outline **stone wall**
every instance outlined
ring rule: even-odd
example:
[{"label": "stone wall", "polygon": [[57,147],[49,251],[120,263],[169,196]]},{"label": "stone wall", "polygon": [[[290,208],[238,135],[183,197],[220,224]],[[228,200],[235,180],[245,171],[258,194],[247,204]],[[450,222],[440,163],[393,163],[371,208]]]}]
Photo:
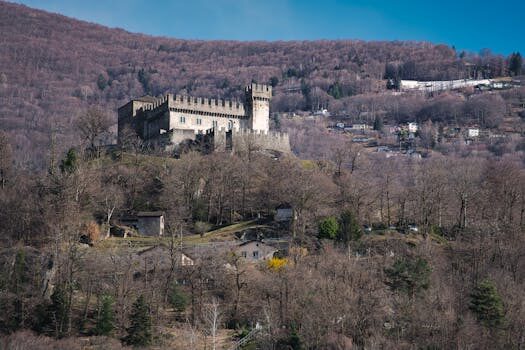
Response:
[{"label": "stone wall", "polygon": [[249,149],[256,150],[274,150],[289,154],[291,151],[289,141],[289,137],[287,133],[285,133],[270,131],[266,133],[243,129],[241,130],[232,132],[232,140],[233,150],[245,150]]},{"label": "stone wall", "polygon": [[266,133],[244,129],[228,131],[224,129],[207,132],[213,136],[209,138],[213,143],[213,149],[216,151],[244,151],[249,150],[253,151],[262,150],[274,150],[286,153],[291,153],[289,141],[289,137],[287,133],[275,132],[271,131]]}]

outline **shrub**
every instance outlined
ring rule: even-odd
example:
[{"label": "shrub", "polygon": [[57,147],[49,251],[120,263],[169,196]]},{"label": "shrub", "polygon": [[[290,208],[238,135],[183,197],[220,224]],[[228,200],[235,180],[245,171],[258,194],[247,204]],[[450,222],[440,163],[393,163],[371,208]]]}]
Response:
[{"label": "shrub", "polygon": [[201,221],[197,221],[196,223],[195,221],[194,228],[195,232],[201,235],[202,236],[211,229],[211,225],[209,223]]},{"label": "shrub", "polygon": [[334,217],[327,217],[320,222],[318,228],[318,234],[319,238],[324,239],[335,239],[339,230],[339,224],[336,218]]},{"label": "shrub", "polygon": [[266,262],[269,269],[277,272],[282,270],[286,265],[287,263],[287,259],[285,258],[274,257]]}]

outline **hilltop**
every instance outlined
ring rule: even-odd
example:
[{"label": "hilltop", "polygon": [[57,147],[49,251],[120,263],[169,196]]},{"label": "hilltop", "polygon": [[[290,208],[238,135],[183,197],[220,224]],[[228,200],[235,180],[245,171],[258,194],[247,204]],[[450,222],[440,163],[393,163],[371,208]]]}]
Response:
[{"label": "hilltop", "polygon": [[482,58],[466,54],[460,59],[453,48],[424,42],[305,41],[277,42],[199,41],[174,39],[129,33],[121,29],[113,29],[6,2],[0,2],[0,115],[3,130],[8,131],[14,145],[18,162],[44,166],[50,147],[51,133],[60,151],[76,140],[75,121],[87,108],[95,106],[107,111],[116,122],[116,108],[130,98],[146,94],[158,95],[167,91],[206,97],[239,98],[244,85],[252,80],[272,84],[276,93],[271,106],[274,111],[292,111],[327,106],[334,110],[344,110],[349,106],[345,99],[362,94],[374,93],[385,90],[387,67],[395,67],[402,78],[423,80],[464,78],[473,72],[471,62],[484,69],[476,74],[500,76],[506,64],[502,56],[489,55]]}]

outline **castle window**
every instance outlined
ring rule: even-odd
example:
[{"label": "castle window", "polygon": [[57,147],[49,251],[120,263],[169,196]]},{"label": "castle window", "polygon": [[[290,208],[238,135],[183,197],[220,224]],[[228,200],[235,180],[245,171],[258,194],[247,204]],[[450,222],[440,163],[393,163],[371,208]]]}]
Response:
[{"label": "castle window", "polygon": [[196,124],[198,125],[202,125],[202,119],[201,118],[197,118],[196,120]]},{"label": "castle window", "polygon": [[232,129],[233,127],[233,122],[234,121],[230,120],[228,122],[228,129]]},{"label": "castle window", "polygon": [[180,116],[180,122],[181,124],[185,124],[186,120],[185,116]]},{"label": "castle window", "polygon": [[213,128],[217,128],[218,127],[218,123],[215,119],[213,122],[212,120],[212,124]]}]

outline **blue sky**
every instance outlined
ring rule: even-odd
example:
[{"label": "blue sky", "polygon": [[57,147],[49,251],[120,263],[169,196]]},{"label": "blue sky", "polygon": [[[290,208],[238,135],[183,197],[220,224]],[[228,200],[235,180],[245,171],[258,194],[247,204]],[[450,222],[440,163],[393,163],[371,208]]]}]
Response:
[{"label": "blue sky", "polygon": [[18,3],[113,27],[119,27],[133,32],[188,39],[277,40],[351,39],[374,40],[422,40],[453,45],[459,50],[463,49],[477,52],[482,48],[489,48],[496,53],[508,54],[514,51],[525,53],[525,0],[476,1],[472,0],[421,0],[417,1],[401,0],[325,0],[321,1],[305,0],[261,0],[257,1],[239,0],[188,0],[184,1],[174,0],[19,0]]}]

